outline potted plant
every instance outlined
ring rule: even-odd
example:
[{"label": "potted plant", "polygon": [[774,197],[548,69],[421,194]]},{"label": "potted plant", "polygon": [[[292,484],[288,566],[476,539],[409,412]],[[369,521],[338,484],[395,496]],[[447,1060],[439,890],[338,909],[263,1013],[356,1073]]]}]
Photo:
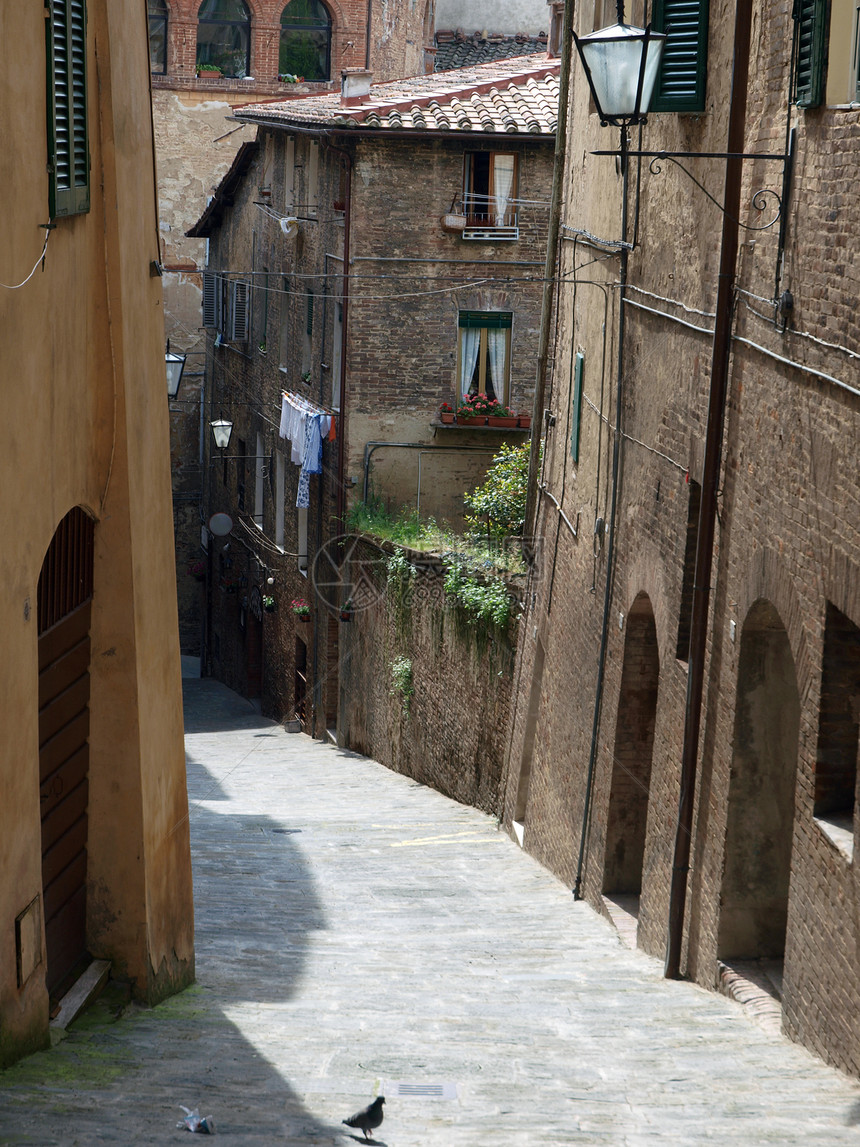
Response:
[{"label": "potted plant", "polygon": [[[295,616],[301,621],[306,622],[310,621],[311,615],[311,608],[308,602],[303,599],[294,599],[291,603],[291,609]],[[264,597],[264,607],[266,600]]]},{"label": "potted plant", "polygon": [[530,428],[531,424],[531,415],[529,414],[523,413],[518,416],[518,426],[521,428]]},{"label": "potted plant", "polygon": [[513,428],[517,426],[518,422],[518,416],[512,411],[501,403],[496,402],[493,412],[488,415],[488,425],[501,428]]},{"label": "potted plant", "polygon": [[270,595],[262,595],[262,605],[265,612],[274,612],[276,609],[276,602],[274,597]]},{"label": "potted plant", "polygon": [[340,620],[343,622],[351,622],[354,610],[354,607],[351,599],[347,599],[340,608]]},{"label": "potted plant", "polygon": [[478,400],[483,396],[469,396],[461,401],[456,410],[456,420],[458,425],[486,425],[486,414],[482,404]]},{"label": "potted plant", "polygon": [[196,71],[198,78],[219,78],[222,74],[222,69],[217,65],[206,63],[197,64]]},{"label": "potted plant", "polygon": [[455,420],[455,414],[450,404],[446,402],[441,404],[439,411],[439,415],[440,421],[444,424],[453,424]]}]

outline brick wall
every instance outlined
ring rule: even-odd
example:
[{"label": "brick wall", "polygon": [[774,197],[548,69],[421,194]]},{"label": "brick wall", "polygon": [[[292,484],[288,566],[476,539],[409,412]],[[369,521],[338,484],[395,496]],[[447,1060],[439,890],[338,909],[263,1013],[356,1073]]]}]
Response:
[{"label": "brick wall", "polygon": [[[374,566],[376,593],[349,623],[340,625],[340,711],[337,742],[358,751],[457,800],[499,816],[514,663],[515,623],[507,635],[497,635],[484,644],[461,620],[455,607],[445,600],[442,574],[421,554],[407,553],[418,569],[405,607],[400,609],[395,598],[386,591],[385,564],[375,546],[368,546],[365,554],[356,553],[353,560]],[[392,665],[399,655],[411,659],[414,693],[406,712],[401,695],[392,686]]]},{"label": "brick wall", "polygon": [[[840,633],[854,635],[860,620],[860,503],[855,475],[860,413],[856,392],[860,331],[855,301],[860,269],[854,241],[860,210],[849,189],[860,119],[857,108],[792,109],[786,100],[792,29],[789,4],[756,12],[745,151],[782,152],[787,119],[797,130],[797,163],[788,201],[785,251],[780,254],[778,229],[742,233],[720,492],[682,970],[697,982],[714,987],[724,919],[725,870],[767,882],[785,914],[783,1019],[786,1032],[845,1070],[860,1072],[856,873],[850,857],[858,832],[856,803],[848,814],[847,844],[813,813],[822,721],[837,702],[830,684]],[[617,559],[608,612],[607,649],[582,888],[594,905],[602,907],[617,743],[629,714],[624,681],[631,665],[620,617],[645,595],[653,613],[659,672],[642,870],[638,944],[658,957],[665,949],[688,668],[676,655],[683,604],[690,475],[701,473],[722,215],[683,174],[666,161],[655,174],[643,163],[636,250],[631,253],[626,336],[623,351],[621,472],[614,541]],[[524,700],[516,706],[505,818],[513,823],[521,765],[530,764],[524,846],[573,886],[582,838],[609,542],[599,523],[610,519],[618,321],[617,256],[573,231],[618,240],[621,184],[611,159],[588,154],[616,142],[589,113],[585,85],[575,69],[573,82],[557,360],[547,404],[556,418],[546,437],[544,481],[579,531],[575,538],[546,497],[537,524],[544,541],[522,632],[530,637],[521,653],[524,699],[531,686],[535,630],[545,653],[533,736]],[[792,854],[787,895],[739,846],[732,815],[734,777],[747,783],[774,766],[776,731],[785,736],[795,687],[797,735],[778,752],[782,768],[793,771],[793,811],[775,831]],[[698,117],[652,114],[641,138],[645,150],[724,151],[734,5],[711,7],[707,109]],[[766,614],[773,636],[765,702],[750,708],[747,662],[756,660],[757,620]],[[762,185],[782,190],[779,162],[745,163],[741,222],[762,223],[750,200]],[[585,356],[579,461],[570,458],[571,364],[577,351]],[[720,199],[724,164],[715,160],[688,160],[692,173]],[[785,328],[773,301],[787,288],[794,297],[794,310]],[[763,804],[751,812],[757,833],[769,822]],[[845,693],[857,685],[848,670],[840,675]]]}]

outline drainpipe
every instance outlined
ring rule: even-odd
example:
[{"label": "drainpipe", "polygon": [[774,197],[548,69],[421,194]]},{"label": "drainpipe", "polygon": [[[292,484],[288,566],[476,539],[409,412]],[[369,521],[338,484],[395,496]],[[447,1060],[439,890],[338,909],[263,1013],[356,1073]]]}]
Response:
[{"label": "drainpipe", "polygon": [[715,329],[712,351],[711,379],[696,556],[679,805],[671,883],[665,977],[679,979],[693,817],[693,810],[700,731],[715,528],[729,370],[743,160],[737,155],[744,150],[752,0],[738,0],[735,26],[733,72],[727,150],[731,157],[726,160],[725,186],[721,249]]},{"label": "drainpipe", "polygon": [[348,327],[351,205],[352,157],[348,151],[328,141],[328,147],[346,157],[346,178],[344,228],[343,273],[343,292],[342,296],[343,316],[341,336],[340,389],[340,408],[338,422],[338,457],[336,514],[339,522],[344,517],[345,487],[345,433],[347,409],[347,343]]},{"label": "drainpipe", "polygon": [[533,563],[535,548],[532,542],[535,530],[538,494],[538,476],[543,425],[547,364],[559,239],[561,204],[566,158],[566,133],[572,42],[573,2],[565,5],[561,42],[562,46],[559,79],[559,100],[551,199],[542,301],[541,321],[532,420],[526,505],[523,533],[524,554],[529,564]]},{"label": "drainpipe", "polygon": [[624,345],[626,325],[626,292],[629,256],[628,227],[629,167],[627,126],[621,128],[620,144],[622,181],[621,239],[619,252],[618,323],[618,340],[616,370],[616,400],[612,471],[612,491],[610,505],[604,597],[589,759],[576,875],[573,892],[574,899],[582,899],[582,879],[594,777],[598,752],[599,732],[604,690],[612,590],[614,579],[617,503],[621,463],[624,366]]}]

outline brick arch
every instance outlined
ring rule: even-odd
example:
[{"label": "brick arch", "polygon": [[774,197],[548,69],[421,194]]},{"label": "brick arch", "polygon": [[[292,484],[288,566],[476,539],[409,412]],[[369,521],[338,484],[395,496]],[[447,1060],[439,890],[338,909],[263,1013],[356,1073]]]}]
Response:
[{"label": "brick arch", "polygon": [[646,555],[640,554],[627,565],[623,595],[619,593],[623,602],[616,607],[629,614],[638,598],[644,595],[648,597],[654,617],[659,650],[670,650],[674,648],[674,635],[677,625],[677,608],[669,602],[664,579],[664,568],[662,564],[649,559]]},{"label": "brick arch", "polygon": [[[737,600],[737,620],[740,626],[760,598],[769,601],[778,614],[787,634],[795,669],[799,696],[803,704],[817,681],[817,668],[811,656],[805,629],[803,606],[793,578],[784,561],[775,550],[763,545],[749,560],[745,577],[736,588]],[[821,615],[823,619],[824,604],[821,600]]]}]

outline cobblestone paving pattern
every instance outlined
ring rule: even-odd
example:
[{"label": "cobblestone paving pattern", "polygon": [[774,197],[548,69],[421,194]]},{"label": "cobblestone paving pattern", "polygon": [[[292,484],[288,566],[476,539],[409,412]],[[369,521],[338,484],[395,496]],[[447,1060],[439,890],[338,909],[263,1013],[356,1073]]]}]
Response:
[{"label": "cobblestone paving pattern", "polygon": [[860,1145],[860,1084],[821,1063],[803,1049],[751,1022],[736,1003],[686,983],[666,982],[659,963],[621,945],[614,930],[499,831],[493,821],[369,760],[282,730],[215,681],[185,680],[187,749],[196,904],[197,984],[151,1011],[126,1003],[113,987],[58,1045],[0,1074],[0,1145],[193,1144],[177,1125],[181,1104],[214,1118],[223,1145],[347,1144],[364,1138],[339,1122],[380,1092],[386,1094],[385,1119],[374,1140],[389,1147],[509,1147],[574,1144],[637,1147],[700,1145]]}]

